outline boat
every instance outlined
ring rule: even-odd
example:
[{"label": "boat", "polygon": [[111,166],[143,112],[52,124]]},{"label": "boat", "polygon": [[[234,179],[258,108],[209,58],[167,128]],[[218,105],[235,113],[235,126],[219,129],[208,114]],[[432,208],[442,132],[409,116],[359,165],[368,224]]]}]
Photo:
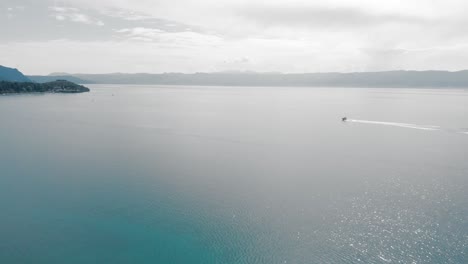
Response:
[{"label": "boat", "polygon": [[342,121],[344,122],[347,121],[347,117],[342,117]]}]

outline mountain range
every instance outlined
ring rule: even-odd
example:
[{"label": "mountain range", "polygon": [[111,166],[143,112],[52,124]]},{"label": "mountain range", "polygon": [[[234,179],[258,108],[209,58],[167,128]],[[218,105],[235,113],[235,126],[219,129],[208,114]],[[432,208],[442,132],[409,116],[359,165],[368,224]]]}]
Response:
[{"label": "mountain range", "polygon": [[401,88],[412,87],[442,88],[447,87],[468,87],[468,70],[458,71],[394,71],[372,72],[338,73],[296,73],[286,74],[273,72],[269,73],[243,72],[189,73],[161,73],[157,74],[143,73],[80,74],[58,73],[47,75],[36,75],[26,76],[16,69],[0,66],[0,81],[45,83],[57,80],[64,80],[75,83],[84,84],[106,84],[181,85],[246,86],[292,86],[315,87],[397,87]]},{"label": "mountain range", "polygon": [[237,72],[193,73],[189,74],[181,73],[162,73],[158,74],[140,73],[131,74],[121,73],[99,74],[73,74],[61,73],[58,75],[53,74],[46,76],[27,76],[32,80],[38,82],[42,82],[54,80],[58,78],[82,84],[150,84],[173,85],[196,85],[231,86],[292,86],[315,87],[426,87],[439,88],[446,87],[468,87],[468,70],[454,72],[446,71],[395,71],[373,72],[339,73],[293,73],[289,74],[275,73]]}]

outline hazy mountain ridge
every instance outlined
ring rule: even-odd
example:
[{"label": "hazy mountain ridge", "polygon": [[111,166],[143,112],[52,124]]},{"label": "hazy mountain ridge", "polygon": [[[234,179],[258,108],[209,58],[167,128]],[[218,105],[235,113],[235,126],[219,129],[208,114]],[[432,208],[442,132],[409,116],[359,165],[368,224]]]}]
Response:
[{"label": "hazy mountain ridge", "polygon": [[31,80],[29,79],[22,73],[18,70],[16,69],[3,66],[0,65],[0,81],[20,82],[30,82]]},{"label": "hazy mountain ridge", "polygon": [[64,75],[51,75],[43,76],[33,75],[27,76],[31,81],[41,83],[51,82],[60,79],[60,80],[64,80],[75,83],[84,84],[89,84],[94,83],[94,82],[87,80],[82,79],[65,73],[62,74]]},{"label": "hazy mountain ridge", "polygon": [[[122,73],[98,74],[71,74],[67,76],[60,76],[61,79],[65,79],[80,83],[123,84],[154,84],[177,85],[221,85],[232,86],[294,86],[327,87],[468,87],[468,70],[454,72],[444,71],[396,71],[374,72],[336,73],[337,72],[323,73],[298,73],[290,74],[272,73],[238,72],[196,73],[191,74],[179,73],[163,73],[159,74],[141,73],[130,74]],[[36,81],[47,80],[50,78],[58,78],[54,75],[52,76],[30,76],[30,78]]]}]

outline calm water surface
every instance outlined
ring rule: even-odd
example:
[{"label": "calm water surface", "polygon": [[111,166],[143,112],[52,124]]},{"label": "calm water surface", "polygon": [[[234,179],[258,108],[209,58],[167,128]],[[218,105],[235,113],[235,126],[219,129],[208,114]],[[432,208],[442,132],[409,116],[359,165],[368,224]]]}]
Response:
[{"label": "calm water surface", "polygon": [[[468,90],[430,89],[271,88],[89,85],[93,92],[82,94],[0,95],[0,263],[345,263],[468,263]],[[341,122],[341,116],[348,116],[350,122]]]}]

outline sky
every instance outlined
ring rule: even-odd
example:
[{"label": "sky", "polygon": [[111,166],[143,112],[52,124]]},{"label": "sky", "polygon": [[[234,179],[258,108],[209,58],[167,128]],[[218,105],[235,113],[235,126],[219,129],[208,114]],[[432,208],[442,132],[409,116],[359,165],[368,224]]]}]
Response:
[{"label": "sky", "polygon": [[448,70],[452,71],[468,69],[468,0],[394,0],[390,1],[370,0],[195,0],[0,0],[0,65],[18,68],[26,74],[47,74],[56,72],[79,73],[104,73],[119,72],[134,73],[246,71],[295,73],[304,72],[347,72],[401,70]]}]

